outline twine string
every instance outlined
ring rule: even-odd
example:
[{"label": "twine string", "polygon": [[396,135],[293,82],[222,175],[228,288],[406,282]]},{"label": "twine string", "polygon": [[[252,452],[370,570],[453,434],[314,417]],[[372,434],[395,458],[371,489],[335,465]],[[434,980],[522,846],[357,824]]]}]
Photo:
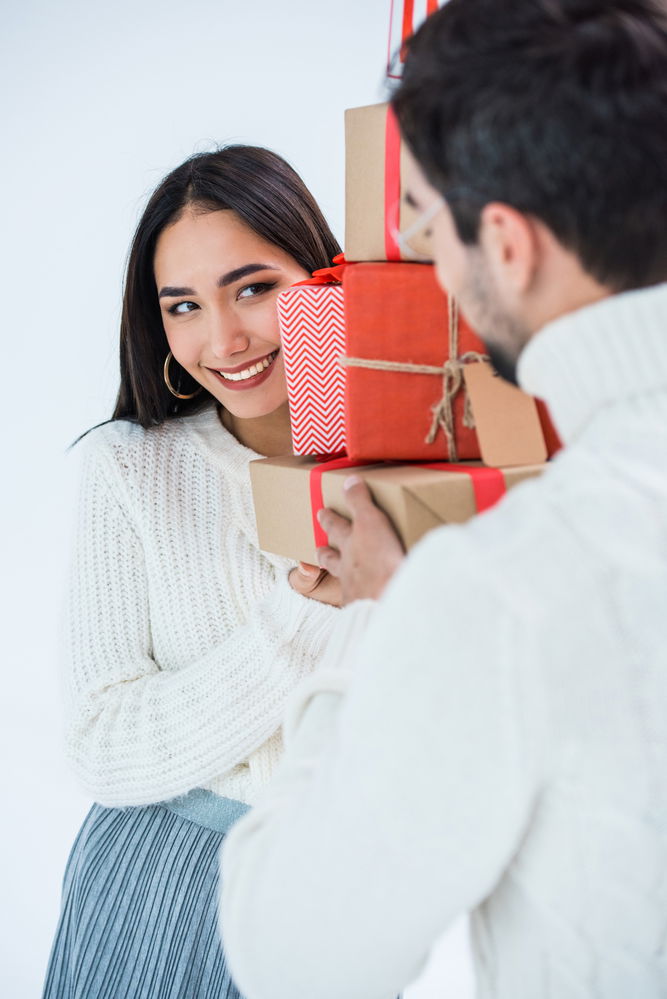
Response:
[{"label": "twine string", "polygon": [[465,364],[475,361],[489,361],[488,356],[475,351],[470,351],[459,357],[458,353],[459,341],[459,314],[458,303],[450,295],[448,303],[449,343],[449,357],[442,366],[427,365],[343,356],[338,359],[342,366],[403,373],[441,375],[443,380],[442,396],[438,402],[431,407],[432,415],[431,425],[424,443],[433,444],[440,428],[443,432],[447,442],[449,459],[455,463],[458,459],[458,451],[456,442],[453,403],[462,387],[464,391],[464,408],[463,423],[466,428],[474,429],[475,423],[469,395],[465,386],[463,371]]}]

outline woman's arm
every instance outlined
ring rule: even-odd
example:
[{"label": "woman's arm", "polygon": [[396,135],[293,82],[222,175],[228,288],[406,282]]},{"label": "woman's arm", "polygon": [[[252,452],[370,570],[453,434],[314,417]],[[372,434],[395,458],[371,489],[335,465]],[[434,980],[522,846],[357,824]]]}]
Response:
[{"label": "woman's arm", "polygon": [[279,728],[287,696],[301,678],[311,671],[324,649],[337,611],[295,593],[284,576],[267,563],[266,572],[274,577],[266,596],[249,610],[247,622],[204,655],[178,671],[161,671],[153,658],[148,585],[142,543],[103,454],[93,451],[88,457],[84,471],[69,600],[66,641],[68,704],[68,752],[81,780],[100,803],[111,805],[144,804],[169,798],[211,781],[244,761]]}]

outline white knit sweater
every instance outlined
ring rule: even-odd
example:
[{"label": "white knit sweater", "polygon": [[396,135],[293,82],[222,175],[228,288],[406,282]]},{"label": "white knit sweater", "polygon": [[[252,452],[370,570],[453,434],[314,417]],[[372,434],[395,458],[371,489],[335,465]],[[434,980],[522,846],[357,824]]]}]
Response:
[{"label": "white knit sweater", "polygon": [[280,726],[288,693],[318,664],[339,611],[296,594],[287,583],[290,561],[259,553],[247,464],[258,455],[238,443],[221,425],[213,406],[195,416],[174,420],[147,431],[127,421],[112,422],[93,431],[75,450],[84,449],[84,467],[66,631],[66,670],[68,693],[67,749],[82,781],[98,802],[108,805],[144,804],[167,799],[199,786],[248,803],[269,778],[281,751]]},{"label": "white knit sweater", "polygon": [[412,552],[380,603],[360,602],[342,612],[342,638],[321,670],[304,684],[288,730],[288,752],[274,782],[256,808],[232,830],[223,853],[222,931],[232,972],[246,999],[390,999],[418,975],[436,938],[460,912],[471,910],[479,996],[489,999],[663,999],[667,994],[667,285],[614,297],[554,322],[534,337],[519,360],[522,387],[547,400],[567,447],[543,476],[513,490],[498,507],[468,524],[434,531]]}]

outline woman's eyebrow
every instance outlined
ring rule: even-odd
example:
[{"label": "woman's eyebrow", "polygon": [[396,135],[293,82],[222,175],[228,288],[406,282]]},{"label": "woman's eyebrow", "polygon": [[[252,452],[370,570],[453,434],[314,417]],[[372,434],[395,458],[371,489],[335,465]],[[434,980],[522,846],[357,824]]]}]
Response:
[{"label": "woman's eyebrow", "polygon": [[159,292],[159,298],[168,297],[180,297],[186,295],[191,295],[195,294],[194,289],[186,287],[164,286]]},{"label": "woman's eyebrow", "polygon": [[223,287],[227,286],[251,274],[264,270],[281,270],[278,265],[267,263],[250,263],[227,273],[220,277],[218,281],[218,286]]},{"label": "woman's eyebrow", "polygon": [[[220,277],[217,283],[219,287],[225,287],[254,273],[264,270],[278,270],[282,269],[278,265],[270,263],[251,263],[228,272]],[[188,287],[165,286],[159,290],[159,298],[170,297],[179,297],[196,294],[195,289]]]}]

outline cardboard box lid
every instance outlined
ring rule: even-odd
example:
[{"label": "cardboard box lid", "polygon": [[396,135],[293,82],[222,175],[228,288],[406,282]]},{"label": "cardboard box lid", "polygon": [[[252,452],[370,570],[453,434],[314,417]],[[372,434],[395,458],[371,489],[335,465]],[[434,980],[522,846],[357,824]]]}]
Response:
[{"label": "cardboard box lid", "polygon": [[[366,466],[358,470],[369,488],[376,503],[386,512],[407,548],[411,547],[429,530],[444,524],[465,522],[477,511],[471,477],[463,471],[447,470],[447,465],[443,462],[443,470],[438,470],[406,464]],[[337,470],[323,478],[323,498],[325,504],[345,516],[350,516],[344,497],[343,485],[345,478],[355,470]],[[542,463],[501,470],[508,489],[522,480],[541,473],[544,467]],[[481,462],[466,462],[471,469],[484,467]],[[443,488],[443,473],[447,476],[446,488]]]},{"label": "cardboard box lid", "polygon": [[[345,516],[349,516],[344,490],[345,479],[354,471],[359,473],[367,483],[377,504],[385,511],[408,550],[429,530],[447,523],[461,523],[473,516],[476,511],[473,487],[469,475],[459,471],[446,471],[447,481],[444,489],[442,472],[414,465],[375,464],[356,468],[342,468],[325,471],[322,478],[322,497],[324,505]],[[257,459],[250,464],[260,549],[293,559],[314,563],[316,558],[309,475],[318,462],[303,456]],[[522,479],[542,473],[542,464],[502,470],[508,489]]]}]

